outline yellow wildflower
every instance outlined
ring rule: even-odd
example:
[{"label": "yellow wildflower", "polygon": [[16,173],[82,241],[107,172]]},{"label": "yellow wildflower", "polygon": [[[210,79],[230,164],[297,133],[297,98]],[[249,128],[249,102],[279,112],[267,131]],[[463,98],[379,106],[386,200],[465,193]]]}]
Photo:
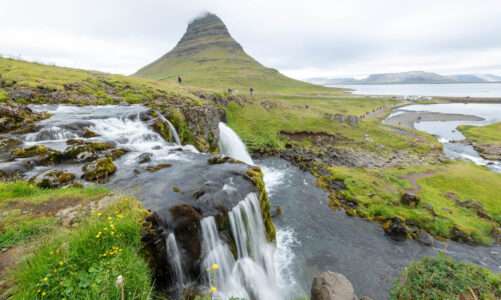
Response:
[{"label": "yellow wildflower", "polygon": [[44,277],[43,280],[44,282],[48,282],[48,277]]},{"label": "yellow wildflower", "polygon": [[210,293],[213,294],[217,292],[217,288],[215,287],[211,287],[210,289]]},{"label": "yellow wildflower", "polygon": [[213,263],[211,266],[211,268],[214,272],[215,271],[219,269],[219,265],[217,263]]},{"label": "yellow wildflower", "polygon": [[101,216],[102,214],[103,213],[99,212],[98,211],[97,216]]}]

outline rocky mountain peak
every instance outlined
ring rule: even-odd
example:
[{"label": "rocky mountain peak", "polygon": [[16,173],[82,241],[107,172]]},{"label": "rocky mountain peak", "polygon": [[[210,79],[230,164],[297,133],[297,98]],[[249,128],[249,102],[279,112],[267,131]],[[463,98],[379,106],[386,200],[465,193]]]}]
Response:
[{"label": "rocky mountain peak", "polygon": [[196,52],[212,47],[218,47],[230,50],[243,50],[240,44],[233,39],[224,23],[217,15],[210,13],[206,13],[190,22],[185,33],[174,49],[168,54],[176,56],[190,55]]}]

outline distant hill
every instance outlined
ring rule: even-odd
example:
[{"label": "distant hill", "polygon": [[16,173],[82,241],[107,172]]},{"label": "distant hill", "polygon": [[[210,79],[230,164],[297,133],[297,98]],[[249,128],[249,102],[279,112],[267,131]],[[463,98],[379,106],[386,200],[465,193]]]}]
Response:
[{"label": "distant hill", "polygon": [[247,92],[251,86],[257,92],[279,92],[290,91],[294,92],[314,90],[338,92],[337,90],[314,85],[286,77],[274,69],[265,67],[245,52],[243,48],[230,34],[222,20],[214,14],[208,13],[191,22],[182,38],[173,49],[152,63],[142,68],[133,75],[152,79],[176,81],[180,75],[184,84],[208,88],[237,89]]},{"label": "distant hill", "polygon": [[391,73],[373,74],[364,79],[344,78],[312,78],[307,81],[324,85],[349,84],[443,84],[466,83],[480,83],[501,82],[501,77],[499,76],[488,74],[480,75],[470,74],[448,75],[447,76],[429,72],[419,71],[409,71],[411,72]]}]

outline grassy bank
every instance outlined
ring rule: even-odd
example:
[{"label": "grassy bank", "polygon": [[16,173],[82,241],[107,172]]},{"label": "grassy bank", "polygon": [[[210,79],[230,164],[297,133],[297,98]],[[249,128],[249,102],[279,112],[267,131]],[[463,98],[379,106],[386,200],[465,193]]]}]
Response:
[{"label": "grassy bank", "polygon": [[501,145],[501,123],[490,124],[492,125],[482,126],[473,126],[467,125],[459,126],[458,128],[468,140],[472,141],[473,143],[480,144]]},{"label": "grassy bank", "polygon": [[[112,201],[100,202],[110,192],[101,188],[73,188],[54,190],[42,190],[24,182],[0,183],[0,203],[5,217],[0,225],[0,240],[6,251],[0,258],[2,266],[7,266],[1,273],[8,281],[2,285],[4,295],[9,295],[10,299],[119,299],[120,291],[114,283],[120,274],[125,280],[125,294],[127,299],[149,299],[152,292],[152,285],[149,267],[141,254],[141,225],[146,212],[135,199],[127,198],[117,198]],[[62,212],[75,207],[72,224],[64,224]]]},{"label": "grassy bank", "polygon": [[434,258],[428,257],[423,259],[408,266],[401,276],[400,280],[396,283],[391,295],[391,300],[416,300],[439,299],[443,300],[472,299],[493,300],[501,298],[501,276],[481,267],[471,264],[459,262],[444,255],[440,254]]},{"label": "grassy bank", "polygon": [[[349,213],[370,219],[383,221],[397,216],[439,237],[446,238],[459,238],[454,230],[458,230],[466,235],[466,241],[483,244],[492,244],[494,240],[494,233],[501,223],[501,196],[493,187],[501,185],[501,175],[468,162],[450,162],[452,163],[401,168],[391,168],[369,169],[334,167],[330,168],[332,176],[328,180],[338,180],[344,183],[345,189],[337,192],[336,197],[332,197],[331,204],[336,207],[341,206],[345,207]],[[416,194],[420,200],[419,204],[415,207],[401,203],[401,197],[406,191]],[[355,209],[345,205],[343,201],[356,205]]]}]

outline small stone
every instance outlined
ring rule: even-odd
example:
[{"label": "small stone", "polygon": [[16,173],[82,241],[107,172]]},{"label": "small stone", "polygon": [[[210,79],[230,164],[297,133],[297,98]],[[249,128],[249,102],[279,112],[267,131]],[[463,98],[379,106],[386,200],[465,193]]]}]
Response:
[{"label": "small stone", "polygon": [[405,205],[411,207],[417,207],[418,203],[419,205],[420,200],[416,194],[408,192],[405,192],[401,197],[401,198],[400,202]]},{"label": "small stone", "polygon": [[418,242],[426,246],[433,246],[434,242],[434,239],[430,234],[423,230],[418,230],[417,232],[416,239]]}]

